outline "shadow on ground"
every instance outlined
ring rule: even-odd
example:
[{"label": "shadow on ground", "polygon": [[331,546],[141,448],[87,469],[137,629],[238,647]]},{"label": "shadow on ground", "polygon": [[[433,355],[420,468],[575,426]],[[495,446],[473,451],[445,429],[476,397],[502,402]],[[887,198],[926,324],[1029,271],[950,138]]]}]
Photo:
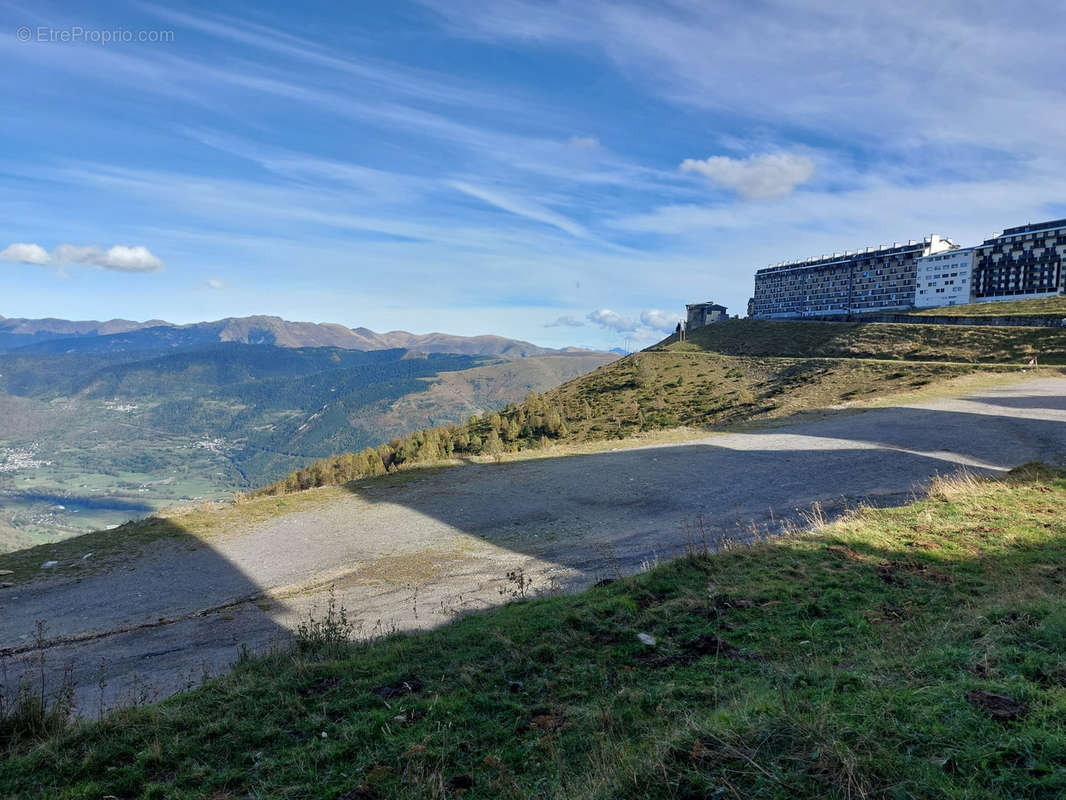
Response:
[{"label": "shadow on ground", "polygon": [[992,475],[1033,459],[1061,465],[1066,454],[1066,419],[1061,397],[970,398],[959,403],[971,412],[914,407],[877,409],[860,414],[757,432],[716,435],[687,444],[493,464],[469,464],[460,473],[444,472],[419,477],[415,471],[401,484],[391,488],[376,480],[348,485],[350,491],[370,506],[400,506],[455,531],[562,567],[580,584],[589,582],[614,569],[632,571],[651,561],[674,556],[706,535],[712,542],[778,532],[787,525],[804,526],[816,502],[829,517],[860,505],[884,506],[907,503],[931,477],[964,469]]},{"label": "shadow on ground", "polygon": [[[150,519],[64,541],[61,559],[55,564],[56,545],[44,545],[0,557],[0,566],[11,567],[11,575],[0,575],[0,690],[11,699],[22,682],[28,681],[39,691],[43,680],[46,694],[53,696],[71,689],[78,713],[91,716],[106,708],[152,702],[201,682],[227,668],[246,650],[256,652],[289,639],[290,633],[273,620],[284,604],[263,598],[258,582],[172,519]],[[144,552],[132,559],[130,550]]]}]

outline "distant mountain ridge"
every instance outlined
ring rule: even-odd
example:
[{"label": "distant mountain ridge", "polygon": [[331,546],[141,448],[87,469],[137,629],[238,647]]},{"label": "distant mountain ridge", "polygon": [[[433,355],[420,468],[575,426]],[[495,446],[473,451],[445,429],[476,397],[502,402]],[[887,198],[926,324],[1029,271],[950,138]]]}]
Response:
[{"label": "distant mountain ridge", "polygon": [[274,345],[281,347],[333,347],[364,351],[401,348],[427,354],[444,353],[519,358],[548,355],[587,354],[592,351],[575,348],[555,349],[540,347],[529,342],[497,336],[459,336],[440,333],[414,334],[401,330],[378,333],[363,327],[353,329],[333,323],[291,322],[275,316],[257,315],[180,325],[158,320],[142,322],[120,319],[104,321],[71,321],[53,318],[35,319],[0,317],[0,350],[47,353],[82,352],[115,352],[193,346],[221,342]]}]

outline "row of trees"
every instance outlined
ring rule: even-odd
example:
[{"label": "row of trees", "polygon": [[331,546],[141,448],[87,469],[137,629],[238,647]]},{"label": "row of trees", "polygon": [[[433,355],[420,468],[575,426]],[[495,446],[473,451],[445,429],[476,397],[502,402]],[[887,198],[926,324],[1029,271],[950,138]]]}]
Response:
[{"label": "row of trees", "polygon": [[461,425],[440,426],[417,431],[376,447],[320,459],[254,494],[261,495],[277,495],[328,485],[339,485],[354,480],[400,470],[415,464],[466,456],[499,456],[505,453],[541,446],[569,436],[571,426],[567,423],[580,418],[588,419],[592,413],[586,401],[569,410],[565,404],[553,403],[543,395],[530,393],[521,404],[509,406],[502,411],[473,417]]}]

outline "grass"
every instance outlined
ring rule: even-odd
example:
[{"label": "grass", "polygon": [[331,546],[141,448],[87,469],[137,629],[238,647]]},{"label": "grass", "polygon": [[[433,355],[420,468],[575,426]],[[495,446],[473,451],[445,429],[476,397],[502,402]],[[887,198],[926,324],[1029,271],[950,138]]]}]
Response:
[{"label": "grass", "polygon": [[1046,316],[1060,318],[1066,317],[1066,296],[1054,296],[1056,297],[1022,299],[987,303],[979,303],[940,307],[910,311],[909,314],[919,316]]},{"label": "grass", "polygon": [[674,351],[711,352],[727,356],[819,358],[861,358],[882,360],[1020,364],[1037,355],[1042,364],[1066,364],[1066,331],[1056,328],[973,326],[761,320],[730,320],[690,331],[684,343],[672,336],[658,347]]},{"label": "grass", "polygon": [[[812,531],[715,553],[704,552],[699,520],[692,522],[693,555],[632,578],[619,579],[579,594],[521,601],[427,632],[347,645],[340,611],[304,631],[303,648],[240,662],[232,673],[156,706],[131,709],[8,749],[0,774],[5,797],[260,797],[340,800],[427,797],[506,798],[1058,798],[1066,794],[1066,531],[1061,511],[1066,499],[1066,472],[1031,464],[997,480],[962,478],[937,481],[927,498],[897,509],[862,509],[831,525],[811,513]],[[655,638],[653,647],[639,641],[638,632]]]},{"label": "grass", "polygon": [[707,429],[785,419],[804,413],[889,398],[948,383],[976,374],[989,378],[1005,374],[1022,378],[1022,368],[1010,365],[991,366],[932,362],[899,362],[852,358],[772,358],[727,356],[692,349],[690,343],[636,354],[560,387],[547,395],[548,401],[566,408],[568,431],[561,441],[574,444],[605,439],[618,439],[681,427]]}]

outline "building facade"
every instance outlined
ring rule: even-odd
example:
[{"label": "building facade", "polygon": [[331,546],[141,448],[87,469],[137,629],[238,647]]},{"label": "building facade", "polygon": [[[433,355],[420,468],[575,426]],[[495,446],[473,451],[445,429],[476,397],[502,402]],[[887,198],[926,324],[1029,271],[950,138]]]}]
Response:
[{"label": "building facade", "polygon": [[934,233],[918,243],[912,240],[906,244],[883,245],[795,262],[784,263],[757,271],[749,315],[758,318],[815,317],[900,309],[912,306],[916,295],[917,263],[919,259],[959,248],[950,240]]},{"label": "building facade", "polygon": [[691,329],[701,327],[714,322],[728,319],[727,308],[711,302],[686,305],[686,328]]},{"label": "building facade", "polygon": [[914,307],[926,307],[949,306],[972,302],[972,272],[974,257],[974,248],[952,250],[919,258],[916,263],[916,291],[913,303]]},{"label": "building facade", "polygon": [[1065,292],[1063,262],[1066,255],[1066,218],[1010,228],[975,247],[973,287],[973,300],[980,302],[1049,296]]}]

